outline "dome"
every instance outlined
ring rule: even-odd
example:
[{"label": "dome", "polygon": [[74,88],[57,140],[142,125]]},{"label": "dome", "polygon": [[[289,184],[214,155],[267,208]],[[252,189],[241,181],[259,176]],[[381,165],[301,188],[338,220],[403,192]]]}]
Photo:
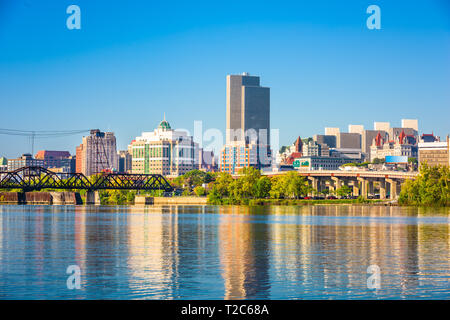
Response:
[{"label": "dome", "polygon": [[158,127],[158,129],[161,129],[165,131],[166,130],[170,130],[171,128],[169,123],[167,122],[169,121],[164,120],[162,121],[161,121]]}]

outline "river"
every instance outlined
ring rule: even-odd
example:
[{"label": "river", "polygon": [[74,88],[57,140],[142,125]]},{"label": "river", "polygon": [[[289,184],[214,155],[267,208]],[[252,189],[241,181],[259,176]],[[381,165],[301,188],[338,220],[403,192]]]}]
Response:
[{"label": "river", "polygon": [[[254,207],[242,206],[59,206],[0,205],[0,299],[450,299],[450,209],[432,209],[355,205],[279,206]],[[69,265],[79,269],[79,289],[70,287],[68,279],[73,273],[67,273]]]}]

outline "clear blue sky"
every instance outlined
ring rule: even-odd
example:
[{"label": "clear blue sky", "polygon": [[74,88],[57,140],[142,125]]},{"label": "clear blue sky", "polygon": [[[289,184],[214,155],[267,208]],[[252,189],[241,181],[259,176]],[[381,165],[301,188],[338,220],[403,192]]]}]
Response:
[{"label": "clear blue sky", "polygon": [[[419,118],[420,132],[432,132],[444,136],[450,132],[450,6],[447,0],[383,1],[245,1],[108,1],[94,0],[48,1],[0,0],[0,128],[31,130],[68,130],[98,128],[115,132],[121,149],[143,131],[152,131],[165,114],[172,127],[192,129],[194,120],[203,120],[203,128],[225,128],[226,92],[226,75],[244,72],[261,76],[261,84],[271,88],[271,126],[280,129],[281,144],[291,144],[298,135],[305,137],[324,132],[324,126],[336,126],[346,130],[348,124],[362,124],[371,129],[374,121],[390,121],[392,125],[400,126],[400,118]],[[31,149],[26,138],[0,135],[0,156],[15,157]],[[73,153],[82,136],[37,140],[35,149],[67,150]],[[72,3],[81,7],[81,30],[67,30],[66,25],[66,9]],[[381,30],[370,30],[366,28],[367,8],[371,3],[381,7]]]}]

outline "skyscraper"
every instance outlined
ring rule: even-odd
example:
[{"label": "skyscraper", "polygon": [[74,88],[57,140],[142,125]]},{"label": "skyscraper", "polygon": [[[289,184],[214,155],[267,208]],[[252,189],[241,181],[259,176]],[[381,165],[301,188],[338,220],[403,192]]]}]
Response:
[{"label": "skyscraper", "polygon": [[[257,76],[250,76],[247,72],[240,75],[227,75],[227,123],[226,142],[239,141],[245,141],[246,136],[251,141],[266,139],[260,143],[270,145],[270,88],[260,86],[260,78]],[[255,134],[260,137],[254,137]]]},{"label": "skyscraper", "polygon": [[240,75],[227,75],[227,98],[226,121],[226,143],[222,149],[221,164],[221,171],[225,171],[231,173],[237,173],[238,169],[244,167],[253,166],[257,168],[268,167],[271,163],[270,159],[271,155],[270,146],[270,88],[261,86],[259,76],[250,76],[247,72]]},{"label": "skyscraper", "polygon": [[116,145],[116,139],[113,132],[102,132],[97,129],[90,131],[90,135],[82,138],[82,143],[76,149],[76,171],[88,176],[101,172],[103,170],[118,170],[118,159]]}]

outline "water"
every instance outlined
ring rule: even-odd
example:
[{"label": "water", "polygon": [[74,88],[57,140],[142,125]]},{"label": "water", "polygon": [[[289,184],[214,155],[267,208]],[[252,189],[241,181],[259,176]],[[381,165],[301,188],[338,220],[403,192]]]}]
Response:
[{"label": "water", "polygon": [[[0,299],[450,299],[450,209],[431,209],[355,206],[285,206],[263,207],[215,206],[113,207],[109,206],[0,206]],[[81,289],[68,290],[66,269],[70,265],[79,265],[81,272]],[[376,264],[380,269],[380,289],[367,288],[368,266]]]}]

